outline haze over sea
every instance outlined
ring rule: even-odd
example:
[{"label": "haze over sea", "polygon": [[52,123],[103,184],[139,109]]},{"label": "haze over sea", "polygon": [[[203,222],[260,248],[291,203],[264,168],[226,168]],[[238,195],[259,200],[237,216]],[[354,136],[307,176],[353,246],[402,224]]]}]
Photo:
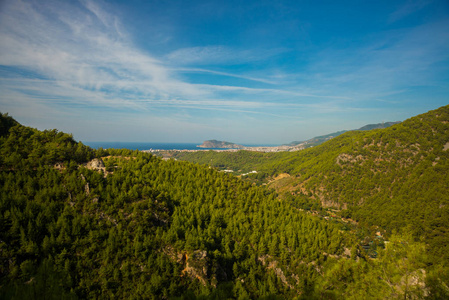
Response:
[{"label": "haze over sea", "polygon": [[[162,143],[140,142],[82,142],[86,145],[96,149],[101,148],[105,149],[112,148],[119,149],[142,150],[158,149],[159,150],[212,150],[212,148],[200,148],[196,146],[201,145],[201,143]],[[265,147],[277,146],[275,145],[269,145],[265,144],[261,145],[250,145],[246,144],[243,146],[252,147],[260,147],[267,146]],[[213,148],[216,150],[222,148]]]}]

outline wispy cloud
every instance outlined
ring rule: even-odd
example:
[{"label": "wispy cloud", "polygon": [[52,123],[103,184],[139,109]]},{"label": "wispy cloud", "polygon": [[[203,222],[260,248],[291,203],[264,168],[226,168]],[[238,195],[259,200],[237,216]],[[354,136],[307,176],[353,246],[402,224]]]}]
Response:
[{"label": "wispy cloud", "polygon": [[331,95],[315,94],[304,92],[300,92],[293,90],[293,88],[288,89],[260,88],[250,88],[242,86],[229,86],[221,85],[201,84],[197,84],[198,87],[199,85],[202,89],[209,90],[225,91],[236,92],[254,94],[269,94],[273,96],[278,95],[276,96],[287,95],[293,97],[296,99],[303,98],[317,98],[324,99],[328,98],[339,99],[350,99],[349,97],[336,95]]},{"label": "wispy cloud", "polygon": [[[274,43],[261,33],[254,40],[258,46],[252,46],[252,38],[249,30],[240,37],[250,38],[251,42],[223,45],[212,39],[197,40],[179,37],[188,30],[169,18],[148,21],[152,32],[162,32],[158,40],[179,38],[179,42],[173,41],[169,46],[153,43],[155,48],[145,47],[132,28],[123,24],[127,19],[106,2],[83,0],[78,2],[22,0],[4,0],[0,10],[0,107],[2,111],[13,109],[19,114],[42,119],[78,119],[85,115],[92,119],[127,114],[119,119],[135,125],[133,117],[153,128],[174,128],[170,122],[194,130],[207,127],[216,130],[221,125],[209,125],[217,120],[224,126],[243,126],[258,116],[260,128],[276,127],[279,133],[283,130],[281,126],[309,118],[313,115],[330,116],[354,112],[363,113],[377,108],[372,102],[399,103],[402,95],[415,86],[424,85],[446,85],[449,45],[449,20],[443,17],[422,24],[388,31],[390,24],[382,24],[382,31],[351,42],[336,37],[316,46],[305,47],[292,36],[286,36]],[[413,1],[397,9],[390,17],[393,23],[425,8],[428,4],[424,1]],[[310,44],[323,37],[313,36],[315,23],[307,27],[310,32]],[[172,36],[165,36],[162,28],[177,27]],[[282,27],[272,32],[283,36]],[[293,24],[302,23],[295,16]],[[245,28],[252,28],[249,22]]]},{"label": "wispy cloud", "polygon": [[167,60],[178,65],[188,65],[192,64],[199,65],[232,64],[247,63],[264,60],[287,51],[289,50],[284,48],[268,49],[248,49],[240,50],[221,45],[216,46],[194,47],[178,49],[166,55]]},{"label": "wispy cloud", "polygon": [[[262,60],[285,51],[285,49],[259,50],[236,50],[222,46],[186,48],[175,51],[164,58],[169,61],[162,61],[136,48],[118,19],[92,1],[83,1],[81,6],[66,3],[49,5],[36,2],[14,1],[5,3],[1,13],[0,24],[0,65],[31,71],[37,77],[33,80],[21,78],[4,78],[0,84],[3,96],[1,101],[17,101],[20,94],[23,101],[37,101],[46,105],[65,104],[70,106],[83,105],[114,108],[133,108],[139,110],[146,110],[165,104],[172,107],[199,109],[200,105],[208,109],[249,112],[256,107],[258,102],[267,102],[267,92],[272,97],[287,95],[294,97],[329,97],[279,89],[265,89],[242,86],[230,86],[189,83],[179,79],[177,74],[184,72],[198,72],[238,78],[269,84],[276,84],[261,78],[197,68],[181,68],[176,65],[216,61],[224,63],[248,62]],[[215,101],[222,93],[235,93],[235,97],[239,97],[238,93],[244,93],[246,98],[235,101]],[[283,105],[278,102],[278,107]]]},{"label": "wispy cloud", "polygon": [[404,18],[422,9],[428,5],[433,1],[429,0],[409,0],[404,4],[402,5],[395,11],[390,15],[389,22],[392,23]]},{"label": "wispy cloud", "polygon": [[[317,83],[326,91],[333,90],[339,95],[345,95],[352,99],[364,100],[393,94],[399,91],[405,91],[416,86],[435,84],[447,70],[446,66],[449,59],[449,18],[411,28],[388,31],[372,38],[369,42],[358,47],[337,47],[327,48],[317,53],[309,67],[307,74],[303,79],[314,89],[318,88]],[[435,67],[439,65],[443,68]]]},{"label": "wispy cloud", "polygon": [[[100,9],[92,2],[87,1],[83,7],[65,5],[52,7],[19,1],[5,2],[0,21],[0,54],[0,65],[22,68],[33,71],[43,80],[34,84],[52,85],[52,93],[61,88],[66,88],[79,91],[81,90],[89,96],[93,96],[91,92],[95,92],[94,102],[103,99],[105,106],[109,100],[115,105],[115,100],[109,96],[107,90],[118,89],[124,96],[129,93],[146,95],[156,99],[161,98],[183,96],[197,96],[204,93],[191,85],[178,80],[154,57],[135,48],[123,32],[119,21]],[[145,85],[138,84],[145,81]],[[65,92],[62,96],[67,96]]]},{"label": "wispy cloud", "polygon": [[260,82],[274,85],[279,83],[277,81],[261,78],[246,75],[236,74],[231,73],[227,72],[217,71],[209,69],[191,68],[172,68],[173,71],[189,73],[205,73],[209,74],[220,75],[228,77],[232,77],[244,79],[250,81]]}]

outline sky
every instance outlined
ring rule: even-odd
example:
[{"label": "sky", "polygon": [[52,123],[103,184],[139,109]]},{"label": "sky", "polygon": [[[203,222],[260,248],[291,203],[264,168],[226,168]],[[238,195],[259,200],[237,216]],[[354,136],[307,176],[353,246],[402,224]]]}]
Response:
[{"label": "sky", "polygon": [[71,134],[80,141],[163,142],[198,142],[214,139],[246,144],[280,144],[303,140],[341,130],[356,129],[367,124],[402,120],[449,104],[449,1],[262,1],[172,1],[156,0],[99,1],[1,0],[0,5],[0,112],[9,114],[24,125],[40,129],[57,129]]}]

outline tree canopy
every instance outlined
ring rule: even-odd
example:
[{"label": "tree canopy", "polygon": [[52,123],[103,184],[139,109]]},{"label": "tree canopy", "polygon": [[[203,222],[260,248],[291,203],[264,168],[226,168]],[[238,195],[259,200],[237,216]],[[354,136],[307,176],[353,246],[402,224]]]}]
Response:
[{"label": "tree canopy", "polygon": [[[295,191],[289,198],[271,189],[200,164],[171,160],[166,161],[147,153],[122,149],[92,149],[74,140],[72,136],[55,130],[40,131],[21,125],[3,113],[0,118],[8,132],[0,137],[0,289],[6,299],[28,298],[32,299],[91,298],[147,298],[151,299],[186,298],[290,298],[307,299],[320,298],[341,299],[363,297],[381,298],[390,297],[425,297],[437,299],[446,296],[448,273],[444,263],[439,263],[426,255],[429,249],[436,253],[426,234],[420,235],[413,229],[411,235],[398,230],[386,245],[383,240],[367,240],[370,249],[363,248],[366,235],[359,230],[348,230],[347,224],[302,209]],[[304,163],[290,166],[289,173],[303,171],[297,178],[310,192],[311,202],[319,197],[318,192],[306,185],[314,179]],[[291,157],[280,157],[271,163],[279,173]],[[443,215],[431,224],[433,234],[439,221],[441,230],[447,229]],[[330,195],[334,188],[328,176],[329,190],[319,190]],[[440,164],[445,160],[445,153],[438,153]],[[94,158],[105,164],[87,164]],[[315,150],[311,149],[301,159],[312,156]],[[351,214],[363,216],[362,211],[352,210]],[[342,166],[331,166],[332,170],[342,170]],[[327,167],[322,165],[323,174],[328,174]],[[343,203],[344,198],[337,198],[336,203]],[[337,155],[329,150],[328,157]],[[319,156],[316,162],[327,160]]]}]

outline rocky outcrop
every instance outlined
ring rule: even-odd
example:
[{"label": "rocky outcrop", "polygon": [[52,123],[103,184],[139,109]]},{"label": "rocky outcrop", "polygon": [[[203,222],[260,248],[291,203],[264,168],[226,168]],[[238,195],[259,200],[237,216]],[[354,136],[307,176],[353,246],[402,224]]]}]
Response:
[{"label": "rocky outcrop", "polygon": [[207,281],[208,275],[208,264],[207,251],[197,250],[189,255],[185,254],[184,255],[181,260],[185,262],[185,269],[181,272],[188,274],[191,278],[195,278],[199,280],[205,286]]},{"label": "rocky outcrop", "polygon": [[342,166],[346,163],[350,163],[353,164],[362,162],[364,159],[361,155],[353,156],[349,154],[343,153],[339,155],[338,156],[336,159],[336,164],[340,166]]},{"label": "rocky outcrop", "polygon": [[[209,270],[209,258],[207,255],[207,251],[203,250],[196,250],[192,252],[178,252],[174,249],[169,246],[163,249],[163,252],[183,267],[182,276],[187,276],[193,279],[198,279],[203,285],[207,285],[208,282],[214,285],[214,281],[216,284],[216,276],[213,271]],[[220,268],[218,271],[224,272]],[[227,278],[226,273],[223,277]]]},{"label": "rocky outcrop", "polygon": [[85,166],[88,169],[99,171],[104,171],[102,172],[106,174],[106,169],[103,160],[96,158],[88,162]]},{"label": "rocky outcrop", "polygon": [[[264,266],[268,268],[266,269],[270,269],[273,270],[277,277],[282,281],[284,285],[288,286],[291,289],[295,289],[295,287],[289,283],[282,269],[277,266],[278,262],[268,255],[266,255],[258,257],[258,259],[262,264]],[[298,275],[294,274],[293,273],[291,277],[297,281],[299,281]]]},{"label": "rocky outcrop", "polygon": [[444,151],[445,151],[449,150],[449,142],[448,142],[444,145],[443,150]]}]

